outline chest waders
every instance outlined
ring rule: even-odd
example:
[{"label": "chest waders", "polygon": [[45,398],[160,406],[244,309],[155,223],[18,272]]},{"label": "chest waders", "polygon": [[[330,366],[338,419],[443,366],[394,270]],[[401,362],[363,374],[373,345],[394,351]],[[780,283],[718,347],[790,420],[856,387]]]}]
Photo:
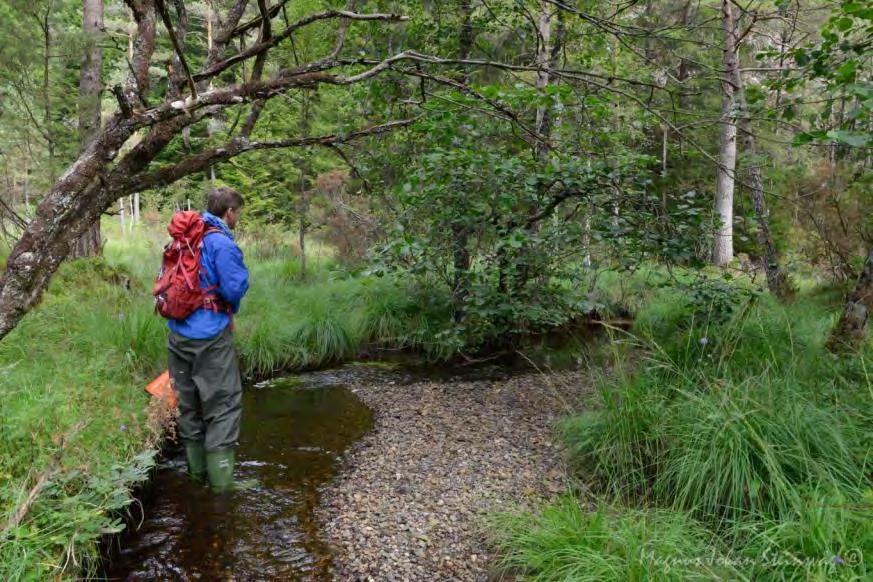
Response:
[{"label": "chest waders", "polygon": [[193,478],[201,480],[208,477],[210,485],[217,491],[232,488],[236,446],[238,442],[242,407],[242,387],[237,356],[230,327],[215,337],[203,340],[190,339],[171,332],[168,339],[170,373],[177,393],[179,410],[178,431],[185,448],[189,472]]}]

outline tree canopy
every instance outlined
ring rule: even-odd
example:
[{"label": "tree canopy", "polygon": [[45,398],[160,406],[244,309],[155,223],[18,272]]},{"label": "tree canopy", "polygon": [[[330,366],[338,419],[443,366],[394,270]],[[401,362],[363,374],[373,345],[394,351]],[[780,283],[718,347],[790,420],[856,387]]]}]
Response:
[{"label": "tree canopy", "polygon": [[215,181],[245,190],[257,222],[281,224],[321,236],[343,236],[350,256],[382,272],[396,270],[436,277],[451,291],[458,325],[483,342],[483,326],[501,329],[524,314],[531,326],[556,324],[576,311],[563,303],[564,315],[535,308],[535,297],[552,304],[552,275],[607,265],[630,269],[649,260],[690,266],[760,264],[774,293],[789,293],[782,263],[800,258],[842,280],[858,276],[866,250],[865,186],[870,180],[871,97],[870,65],[871,9],[861,2],[600,2],[544,0],[362,1],[205,1],[132,0],[105,4],[105,23],[96,42],[102,50],[101,127],[83,149],[72,89],[78,83],[83,51],[95,41],[81,27],[81,2],[42,0],[5,4],[1,120],[5,182],[3,228],[12,247],[0,288],[0,336],[8,332],[41,295],[47,281],[79,236],[120,199],[135,194],[156,209],[197,201],[205,185]]}]

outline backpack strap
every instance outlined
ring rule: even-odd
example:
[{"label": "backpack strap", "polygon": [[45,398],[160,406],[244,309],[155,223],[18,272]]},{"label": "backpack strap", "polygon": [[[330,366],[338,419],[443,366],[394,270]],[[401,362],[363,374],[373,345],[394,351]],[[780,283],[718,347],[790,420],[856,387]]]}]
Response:
[{"label": "backpack strap", "polygon": [[[233,325],[233,312],[230,304],[225,301],[216,293],[217,285],[207,286],[203,291],[204,295],[203,308],[217,313],[222,312],[229,314]],[[205,242],[205,237],[210,234],[219,233],[226,236],[222,229],[213,225],[209,225],[205,230],[201,242],[201,249]],[[205,270],[202,265],[202,250],[201,252],[201,261],[200,270],[206,280]]]},{"label": "backpack strap", "polygon": [[203,235],[203,239],[204,238],[208,235],[214,233],[218,233],[225,234],[223,230],[220,228],[213,225],[210,225],[205,228]]}]

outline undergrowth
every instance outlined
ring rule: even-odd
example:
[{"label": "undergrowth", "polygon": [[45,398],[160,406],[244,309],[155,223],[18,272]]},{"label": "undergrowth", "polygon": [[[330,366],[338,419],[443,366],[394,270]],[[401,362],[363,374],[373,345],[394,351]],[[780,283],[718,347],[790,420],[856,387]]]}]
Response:
[{"label": "undergrowth", "polygon": [[85,260],[63,265],[38,310],[24,319],[0,345],[0,488],[0,578],[6,580],[50,578],[74,574],[93,566],[99,536],[122,529],[121,510],[131,502],[130,485],[146,478],[153,462],[149,451],[158,438],[157,430],[146,422],[143,383],[162,366],[154,347],[162,332],[160,324],[142,317],[138,305],[141,293],[127,289],[131,274],[97,260]]},{"label": "undergrowth", "polygon": [[[665,512],[683,524],[681,532],[698,539],[702,528],[713,541],[702,546],[689,539],[670,545],[676,536],[675,523],[649,522],[648,534],[668,563],[712,563],[711,547],[719,547],[719,562],[730,570],[703,573],[711,578],[762,580],[861,580],[873,577],[873,384],[870,380],[869,351],[843,358],[832,356],[823,346],[835,309],[818,294],[808,294],[787,305],[740,288],[712,313],[699,297],[673,287],[655,294],[639,312],[633,335],[624,338],[644,357],[601,380],[594,409],[566,419],[558,425],[578,477],[612,509],[593,512],[580,507],[584,500],[568,499],[517,519],[521,525],[497,536],[506,568],[524,571],[531,579],[556,580],[596,579],[587,573],[601,574],[600,579],[686,579],[700,575],[700,571],[665,571],[646,561],[640,552],[622,550],[639,536],[628,528],[628,520],[650,512]],[[605,530],[612,532],[612,545],[595,543]]]},{"label": "undergrowth", "polygon": [[[146,228],[137,228],[134,234],[120,232],[115,223],[103,222],[108,239],[103,258],[64,262],[41,302],[0,345],[0,580],[66,578],[94,574],[100,536],[122,530],[124,510],[133,501],[129,489],[148,476],[162,428],[150,422],[144,385],[166,367],[166,323],[153,313],[151,289],[165,236]],[[299,260],[290,250],[275,251],[259,240],[248,258],[252,287],[237,318],[237,343],[244,373],[259,377],[280,370],[323,366],[352,357],[371,347],[414,350],[440,357],[434,337],[450,320],[445,304],[424,289],[414,289],[394,279],[355,276],[335,267],[329,254],[315,244],[304,279]]]}]

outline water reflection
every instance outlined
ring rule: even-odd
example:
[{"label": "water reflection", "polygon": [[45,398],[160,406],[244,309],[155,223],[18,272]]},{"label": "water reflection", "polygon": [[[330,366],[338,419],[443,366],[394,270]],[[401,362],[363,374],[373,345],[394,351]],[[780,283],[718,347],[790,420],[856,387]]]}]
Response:
[{"label": "water reflection", "polygon": [[371,413],[352,393],[337,382],[317,387],[301,387],[299,381],[277,382],[246,392],[236,479],[249,484],[250,488],[224,495],[213,495],[208,488],[191,482],[185,474],[184,457],[181,453],[168,460],[157,472],[144,495],[145,519],[138,529],[132,527],[116,541],[119,548],[105,572],[106,580],[212,580],[216,579],[261,580],[327,579],[329,552],[319,537],[313,514],[317,501],[317,488],[335,475],[343,449],[366,432],[372,423]]}]

